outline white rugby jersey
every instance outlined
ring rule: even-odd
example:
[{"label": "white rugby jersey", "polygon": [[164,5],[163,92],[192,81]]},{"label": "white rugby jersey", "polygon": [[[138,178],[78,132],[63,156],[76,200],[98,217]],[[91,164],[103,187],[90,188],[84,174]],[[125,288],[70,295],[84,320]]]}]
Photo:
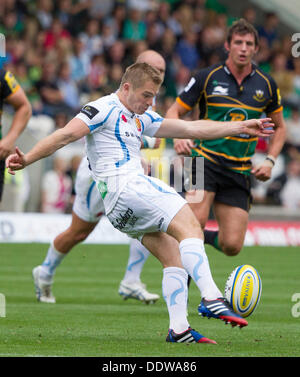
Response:
[{"label": "white rugby jersey", "polygon": [[[76,195],[81,195],[79,196],[87,197],[90,189],[94,181],[92,175],[91,170],[89,169],[87,157],[85,156],[84,156],[81,161],[77,171],[76,173],[75,188]],[[101,200],[100,196],[99,194],[99,199]]]},{"label": "white rugby jersey", "polygon": [[86,151],[93,177],[102,196],[107,214],[112,210],[118,198],[119,194],[130,178],[134,174],[144,173],[141,163],[141,157],[140,150],[142,134],[153,137],[159,128],[163,120],[162,116],[151,110],[147,110],[144,114],[140,115],[131,112],[121,103],[116,93],[100,98],[84,106],[76,117],[86,123],[90,130],[90,134],[85,137],[86,145]]}]

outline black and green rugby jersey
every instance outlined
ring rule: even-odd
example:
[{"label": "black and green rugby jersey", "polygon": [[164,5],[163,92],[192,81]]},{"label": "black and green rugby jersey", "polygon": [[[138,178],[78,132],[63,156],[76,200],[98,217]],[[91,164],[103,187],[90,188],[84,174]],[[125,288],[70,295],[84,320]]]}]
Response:
[{"label": "black and green rugby jersey", "polygon": [[0,69],[0,139],[2,138],[1,119],[3,104],[4,100],[8,98],[11,94],[15,93],[19,88],[20,87],[17,81],[12,73],[3,69]]},{"label": "black and green rugby jersey", "polygon": [[[200,112],[199,119],[208,119],[220,121],[230,121],[245,120],[253,118],[260,118],[263,113],[270,114],[278,111],[282,111],[280,93],[274,80],[267,74],[262,71],[253,64],[251,72],[243,81],[240,86],[224,62],[223,64],[217,64],[201,70],[193,76],[188,84],[176,100],[180,105],[189,111],[198,104]],[[243,134],[214,140],[195,140],[195,147],[192,151],[192,156],[202,156],[215,163],[243,174],[250,174],[251,166],[251,158],[254,154],[258,138]]]}]

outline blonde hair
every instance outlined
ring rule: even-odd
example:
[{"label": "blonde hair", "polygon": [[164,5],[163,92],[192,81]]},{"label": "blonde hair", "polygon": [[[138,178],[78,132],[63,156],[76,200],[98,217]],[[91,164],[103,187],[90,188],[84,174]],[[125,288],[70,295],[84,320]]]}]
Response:
[{"label": "blonde hair", "polygon": [[161,85],[162,81],[159,71],[145,62],[141,63],[137,63],[133,64],[127,68],[122,78],[120,86],[121,87],[127,82],[131,84],[134,89],[140,88],[150,79],[155,85]]}]

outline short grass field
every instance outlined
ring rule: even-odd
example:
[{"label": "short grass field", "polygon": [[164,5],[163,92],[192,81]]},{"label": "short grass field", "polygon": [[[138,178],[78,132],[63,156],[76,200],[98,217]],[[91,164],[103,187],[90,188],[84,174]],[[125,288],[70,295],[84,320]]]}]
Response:
[{"label": "short grass field", "polygon": [[[292,302],[292,296],[300,291],[300,249],[293,247],[245,247],[238,257],[227,257],[209,247],[207,251],[213,275],[218,285],[223,290],[226,279],[231,271],[240,264],[251,264],[259,271],[262,281],[262,297],[259,305],[253,315],[248,318],[249,326],[241,330],[230,326],[219,320],[202,318],[197,313],[200,296],[195,284],[191,286],[189,296],[189,317],[190,325],[206,336],[216,340],[218,345],[202,344],[171,344],[165,342],[168,328],[168,316],[165,303],[162,298],[155,305],[147,305],[134,300],[122,300],[118,293],[118,285],[123,276],[128,256],[128,245],[91,245],[83,244],[76,247],[63,262],[57,270],[53,292],[57,300],[56,304],[45,304],[36,302],[31,274],[32,268],[42,262],[49,246],[42,244],[0,244],[0,291],[6,297],[6,318],[0,318],[0,357],[56,356],[71,357],[206,357],[279,357],[300,356],[300,311],[295,307],[293,316],[292,309],[296,302]],[[161,294],[162,271],[159,262],[151,255],[145,265],[142,277],[149,290]]]}]

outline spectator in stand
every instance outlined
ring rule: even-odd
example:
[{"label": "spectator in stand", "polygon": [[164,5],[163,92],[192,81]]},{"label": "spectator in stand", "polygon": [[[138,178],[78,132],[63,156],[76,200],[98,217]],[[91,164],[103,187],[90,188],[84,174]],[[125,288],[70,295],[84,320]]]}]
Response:
[{"label": "spectator in stand", "polygon": [[12,11],[7,12],[4,18],[3,17],[3,22],[0,26],[0,32],[5,35],[9,35],[11,36],[18,37],[20,34],[24,29],[24,24],[20,19],[19,20],[15,11],[11,10]]},{"label": "spectator in stand", "polygon": [[45,33],[44,45],[45,51],[57,48],[58,42],[62,40],[63,39],[70,41],[71,37],[71,36],[68,30],[66,30],[61,22],[58,18],[54,18],[51,24],[51,28]]},{"label": "spectator in stand", "polygon": [[242,17],[243,18],[250,23],[255,26],[256,25],[257,13],[256,9],[252,6],[251,5],[247,7],[243,10]]},{"label": "spectator in stand", "polygon": [[266,72],[269,73],[271,69],[270,63],[272,55],[272,51],[268,44],[268,42],[266,38],[262,37],[259,40],[259,48],[258,52],[255,57],[255,63],[262,69]]},{"label": "spectator in stand", "polygon": [[279,23],[279,19],[276,13],[272,12],[268,12],[265,16],[264,21],[262,26],[258,27],[258,29],[259,37],[263,37],[267,39],[269,47],[273,47],[274,42],[278,39],[277,28]]},{"label": "spectator in stand", "polygon": [[65,28],[69,30],[71,29],[72,24],[73,20],[72,1],[73,0],[58,0],[57,4],[57,8],[58,8],[56,13],[59,20],[63,26]]},{"label": "spectator in stand", "polygon": [[91,90],[92,91],[97,91],[101,90],[104,85],[106,84],[107,80],[107,71],[108,71],[105,60],[104,55],[94,55],[91,61],[90,72],[89,70],[88,79],[88,83]]},{"label": "spectator in stand", "polygon": [[79,38],[82,40],[84,48],[84,53],[88,55],[90,59],[95,55],[102,54],[103,52],[103,43],[102,38],[100,35],[99,20],[95,18],[90,18],[92,19],[89,19],[86,26],[85,31],[79,34]]},{"label": "spectator in stand", "polygon": [[277,52],[273,57],[271,65],[271,69],[270,73],[276,82],[280,91],[282,98],[284,105],[292,94],[293,90],[293,73],[287,69],[287,58],[285,54],[281,52]]},{"label": "spectator in stand", "polygon": [[111,66],[114,64],[120,64],[123,66],[126,53],[125,55],[125,50],[126,50],[124,42],[121,40],[117,40],[110,48],[108,51],[106,55],[108,64]]},{"label": "spectator in stand", "polygon": [[196,45],[197,39],[197,34],[192,30],[190,29],[185,32],[184,33],[183,38],[181,38],[176,47],[175,51],[177,55],[178,55],[180,59],[182,64],[191,71],[193,71],[198,68],[200,59],[200,56],[197,49]]},{"label": "spectator in stand", "polygon": [[46,30],[49,29],[52,23],[53,17],[54,3],[50,0],[38,0],[37,3],[37,10],[36,15],[39,22],[42,28],[42,29]]},{"label": "spectator in stand", "polygon": [[140,40],[144,40],[146,37],[146,25],[144,21],[142,16],[143,16],[142,12],[137,9],[132,8],[134,9],[129,10],[129,17],[125,19],[123,31],[122,38],[129,42],[139,41]]},{"label": "spectator in stand", "polygon": [[103,23],[102,30],[102,34],[101,32],[103,43],[103,47],[105,52],[115,43],[117,39],[114,33],[114,31],[111,23],[110,23],[106,21]]},{"label": "spectator in stand", "polygon": [[106,22],[110,24],[114,33],[115,38],[118,39],[122,37],[123,31],[124,22],[126,18],[126,9],[125,5],[121,3],[117,3],[113,11],[105,20]]},{"label": "spectator in stand", "polygon": [[80,90],[87,91],[86,78],[88,74],[90,67],[90,58],[84,51],[84,46],[82,40],[79,38],[74,38],[73,43],[73,48],[72,52],[69,56],[68,59],[70,66],[72,79],[76,82]]},{"label": "spectator in stand", "polygon": [[73,116],[79,110],[80,106],[80,100],[79,91],[75,80],[72,79],[70,66],[68,62],[63,62],[60,67],[59,72],[58,78],[57,85],[62,95],[64,103],[73,110]]},{"label": "spectator in stand", "polygon": [[182,65],[177,72],[176,77],[176,90],[177,94],[181,93],[185,88],[189,81],[191,76],[191,73],[189,69],[183,65]]},{"label": "spectator in stand", "polygon": [[98,19],[101,19],[106,17],[112,12],[114,5],[114,1],[108,0],[100,0],[102,1],[96,0],[90,0],[89,3],[89,13],[90,17],[94,17]]},{"label": "spectator in stand", "polygon": [[42,76],[40,80],[36,84],[37,89],[43,105],[42,109],[42,113],[52,117],[58,112],[62,112],[66,111],[67,105],[65,104],[63,95],[57,85],[56,65],[50,61],[45,61],[42,68]]},{"label": "spectator in stand", "polygon": [[284,173],[275,179],[270,185],[267,192],[267,196],[270,202],[273,204],[281,205],[286,208],[296,210],[300,208],[300,160],[293,159],[288,163],[287,168]]},{"label": "spectator in stand", "polygon": [[291,109],[291,116],[286,120],[287,130],[287,138],[286,142],[288,146],[295,147],[297,148],[300,153],[300,118],[299,105],[297,106],[293,106]]},{"label": "spectator in stand", "polygon": [[299,107],[300,105],[300,59],[298,58],[294,58],[293,61],[294,70],[292,72],[293,77],[292,78],[292,92],[289,99],[290,104],[294,107]]},{"label": "spectator in stand", "polygon": [[20,61],[15,67],[15,75],[17,80],[20,84],[24,91],[30,103],[31,103],[32,109],[33,114],[40,112],[42,108],[42,104],[39,95],[35,86],[32,79],[30,77],[26,66],[25,61]]},{"label": "spectator in stand", "polygon": [[113,64],[108,72],[107,81],[107,82],[103,90],[105,94],[111,93],[116,91],[119,87],[119,83],[124,71],[123,70],[122,66],[119,64]]},{"label": "spectator in stand", "polygon": [[41,208],[41,212],[46,213],[65,213],[68,206],[71,198],[72,186],[72,181],[70,177],[66,174],[67,166],[65,159],[56,156],[53,161],[53,169],[46,172],[42,179],[42,189]]}]

